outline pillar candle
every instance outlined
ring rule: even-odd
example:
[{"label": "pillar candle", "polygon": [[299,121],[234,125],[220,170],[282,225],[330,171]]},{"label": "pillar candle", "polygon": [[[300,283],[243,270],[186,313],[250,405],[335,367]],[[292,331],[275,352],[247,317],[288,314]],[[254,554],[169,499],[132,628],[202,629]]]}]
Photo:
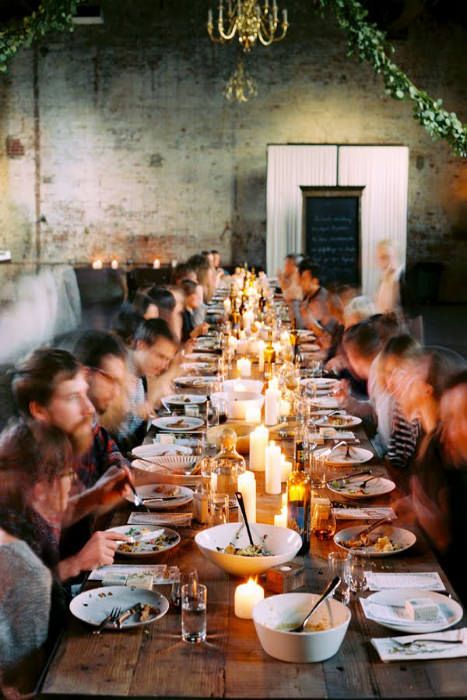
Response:
[{"label": "pillar candle", "polygon": [[160,260],[156,258],[153,262],[153,268],[155,269],[159,269],[160,267]]},{"label": "pillar candle", "polygon": [[246,332],[249,332],[251,328],[251,325],[254,319],[254,315],[252,311],[248,310],[243,313],[243,327]]},{"label": "pillar candle", "polygon": [[242,493],[247,517],[250,523],[256,522],[256,482],[254,473],[251,471],[246,471],[238,476],[238,491]]},{"label": "pillar candle", "polygon": [[263,372],[264,370],[264,355],[265,343],[263,340],[259,340],[257,343],[258,361],[258,368],[259,372]]},{"label": "pillar candle", "polygon": [[266,447],[265,456],[265,492],[271,494],[281,494],[281,453],[280,448],[274,441],[270,441],[269,445]]},{"label": "pillar candle", "polygon": [[238,585],[235,590],[234,612],[237,617],[244,619],[252,619],[254,606],[259,602],[264,599],[264,589],[254,580],[250,578],[247,583]]},{"label": "pillar candle", "polygon": [[286,461],[285,455],[281,455],[281,482],[287,482],[292,470],[292,464],[290,461]]},{"label": "pillar candle", "polygon": [[280,415],[286,417],[290,415],[291,411],[291,402],[286,399],[280,399]]},{"label": "pillar candle", "polygon": [[242,378],[246,378],[251,376],[251,362],[249,358],[242,357],[237,360],[237,368]]},{"label": "pillar candle", "polygon": [[280,403],[280,394],[279,390],[271,387],[271,382],[268,388],[265,393],[265,425],[273,425],[277,424],[279,419]]},{"label": "pillar candle", "polygon": [[260,423],[261,419],[261,408],[257,405],[246,404],[244,418],[246,422],[253,423]]},{"label": "pillar candle", "polygon": [[254,471],[265,471],[265,452],[268,441],[269,433],[268,429],[264,425],[260,425],[250,433],[250,447],[249,460],[250,468]]},{"label": "pillar candle", "polygon": [[278,514],[274,515],[274,526],[277,527],[287,527],[287,507],[282,506],[280,514]]}]

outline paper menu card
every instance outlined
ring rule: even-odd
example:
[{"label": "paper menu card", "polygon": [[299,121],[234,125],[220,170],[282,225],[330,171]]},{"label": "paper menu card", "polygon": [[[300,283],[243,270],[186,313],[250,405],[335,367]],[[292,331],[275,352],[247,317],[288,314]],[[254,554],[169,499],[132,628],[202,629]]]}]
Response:
[{"label": "paper menu card", "polygon": [[[398,661],[456,658],[467,656],[467,628],[441,632],[420,634],[386,638],[372,638],[371,642],[383,662]],[[455,643],[451,645],[443,642],[462,640],[462,644]],[[414,644],[403,646],[406,642],[415,642]],[[441,643],[432,640],[443,640]]]},{"label": "paper menu card", "polygon": [[437,572],[390,573],[386,573],[367,571],[365,573],[369,590],[377,591],[388,589],[407,589],[405,588],[435,591],[442,591],[446,590],[445,586]]},{"label": "paper menu card", "polygon": [[376,520],[385,517],[392,519],[396,519],[396,515],[391,507],[357,507],[353,508],[345,507],[333,506],[334,515],[336,519],[363,520]]}]

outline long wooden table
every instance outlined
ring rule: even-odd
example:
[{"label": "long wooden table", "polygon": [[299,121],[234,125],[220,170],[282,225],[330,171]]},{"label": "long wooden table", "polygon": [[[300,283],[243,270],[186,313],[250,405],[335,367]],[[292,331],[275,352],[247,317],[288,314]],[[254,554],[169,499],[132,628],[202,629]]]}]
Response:
[{"label": "long wooden table", "polygon": [[[193,539],[199,528],[181,529],[182,541],[178,548],[154,558],[154,563],[176,564],[183,570],[198,568],[201,580],[208,585],[208,638],[205,644],[190,645],[181,641],[179,611],[173,609],[157,623],[123,632],[110,631],[98,636],[92,634],[90,628],[71,616],[42,685],[41,697],[85,698],[89,696],[146,698],[157,697],[280,698],[284,697],[337,698],[391,698],[464,697],[467,689],[467,659],[382,663],[370,642],[371,637],[391,636],[391,631],[366,619],[356,598],[350,602],[352,617],[348,631],[339,651],[333,658],[319,664],[289,664],[272,659],[262,650],[252,622],[236,618],[233,611],[234,590],[239,580],[230,577],[199,554]],[[417,531],[417,545],[402,554],[373,561],[375,570],[412,572],[438,570],[450,594],[452,589],[422,535]],[[311,551],[303,560],[306,570],[306,584],[303,590],[319,593],[327,580],[327,553],[336,548],[332,541],[320,541],[312,536]],[[258,522],[272,522],[274,514],[280,511],[280,496],[265,495],[261,475],[257,474],[258,492]],[[113,525],[126,523],[129,510],[124,507],[113,515]],[[338,527],[350,526],[350,521],[338,521]],[[389,503],[387,497],[378,504]]]}]

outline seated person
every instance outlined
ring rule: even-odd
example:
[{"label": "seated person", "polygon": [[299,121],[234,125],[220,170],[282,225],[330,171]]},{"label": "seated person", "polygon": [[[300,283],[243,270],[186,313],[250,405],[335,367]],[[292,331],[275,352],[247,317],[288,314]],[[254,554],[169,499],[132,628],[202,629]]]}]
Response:
[{"label": "seated person", "polygon": [[298,265],[300,260],[300,256],[293,254],[289,254],[285,257],[283,270],[279,270],[277,274],[279,284],[283,294],[284,300],[289,304],[293,304],[294,301],[302,299],[302,290],[300,284],[300,277]]},{"label": "seated person", "polygon": [[141,289],[137,289],[133,302],[134,309],[139,316],[146,320],[159,317],[159,310],[155,301],[147,292],[147,290]]},{"label": "seated person", "polygon": [[133,347],[135,334],[138,327],[144,319],[135,309],[133,305],[125,302],[120,308],[112,324],[112,330],[123,342],[127,349]]},{"label": "seated person", "polygon": [[190,280],[183,280],[180,285],[185,295],[185,301],[184,310],[182,316],[183,321],[182,334],[182,342],[186,342],[186,341],[207,333],[209,326],[206,322],[195,326],[194,314],[200,303],[196,283]]},{"label": "seated person", "polygon": [[303,295],[303,299],[300,305],[300,315],[297,321],[297,326],[311,330],[317,335],[318,339],[327,335],[331,339],[327,342],[332,342],[332,336],[338,329],[339,321],[335,314],[334,304],[338,303],[338,299],[331,301],[331,296],[328,291],[320,285],[319,276],[319,268],[309,258],[305,258],[299,263],[300,285]]}]

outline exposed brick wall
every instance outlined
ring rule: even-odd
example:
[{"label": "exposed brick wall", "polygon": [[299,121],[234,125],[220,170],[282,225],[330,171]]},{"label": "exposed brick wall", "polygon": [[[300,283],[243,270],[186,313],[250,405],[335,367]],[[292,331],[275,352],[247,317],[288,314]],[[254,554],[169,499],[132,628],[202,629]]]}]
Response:
[{"label": "exposed brick wall", "polygon": [[[221,95],[224,82],[234,67],[234,48],[212,45],[205,32],[207,0],[105,1],[106,24],[102,27],[80,27],[70,36],[55,37],[41,46],[37,54],[38,124],[34,125],[33,50],[22,50],[0,82],[0,248],[11,248],[15,263],[34,261],[39,246],[42,262],[85,263],[94,257],[139,261],[181,259],[203,248],[219,247],[225,260],[265,262],[265,214],[266,147],[268,143],[401,143],[410,147],[408,260],[442,260],[449,266],[442,285],[444,299],[467,300],[467,289],[462,276],[467,260],[467,162],[453,156],[445,142],[434,142],[412,118],[410,104],[396,102],[384,94],[380,78],[369,67],[347,57],[343,37],[332,20],[322,20],[307,3],[287,2],[291,25],[287,40],[268,49],[255,48],[248,64],[258,83],[259,96],[242,106],[227,104]],[[467,122],[466,30],[452,25],[441,29],[422,22],[411,27],[408,40],[396,42],[396,59],[417,83]],[[24,155],[7,158],[6,139],[12,135],[24,148]],[[0,283],[6,273],[0,265]]]}]

